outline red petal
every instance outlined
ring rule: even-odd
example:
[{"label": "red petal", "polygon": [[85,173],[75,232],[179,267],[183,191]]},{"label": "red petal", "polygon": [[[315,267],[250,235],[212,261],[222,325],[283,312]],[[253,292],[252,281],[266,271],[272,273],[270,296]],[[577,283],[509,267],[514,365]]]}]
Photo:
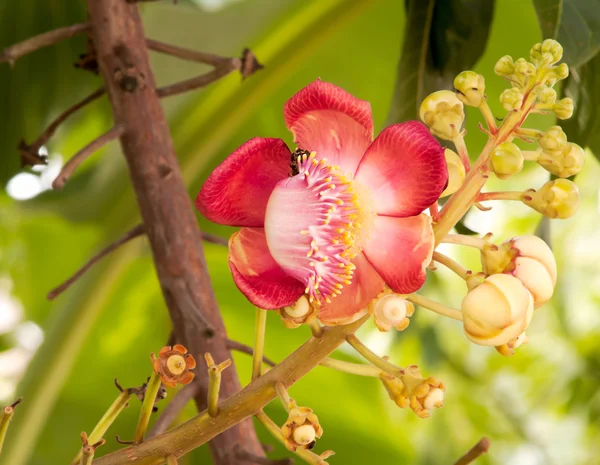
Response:
[{"label": "red petal", "polygon": [[207,218],[216,223],[234,226],[241,226],[262,227],[268,199],[275,185],[289,175],[291,154],[285,143],[281,139],[265,138],[253,138],[241,146],[230,155],[214,170],[205,183],[196,199],[196,207]]},{"label": "red petal", "polygon": [[229,243],[230,253],[229,262],[235,283],[240,290],[248,299],[251,303],[262,309],[277,309],[295,303],[304,292],[305,286],[299,281],[285,273],[272,257],[267,246],[264,228],[243,228],[232,236]]},{"label": "red petal", "polygon": [[177,352],[183,355],[187,353],[187,350],[185,346],[178,344],[177,344],[173,347],[172,351]]},{"label": "red petal", "polygon": [[406,218],[378,216],[375,221],[374,228],[364,248],[364,253],[369,261],[393,291],[402,294],[408,294],[416,291],[423,285],[426,277],[426,268],[431,260],[434,247],[434,239],[431,218],[425,214]]},{"label": "red petal", "polygon": [[330,164],[339,165],[344,172],[353,174],[361,159],[373,138],[373,124],[370,103],[356,98],[344,90],[332,84],[318,80],[305,87],[290,99],[286,104],[284,110],[284,117],[287,126],[294,135],[295,140],[301,149],[317,152],[318,159],[327,158]]},{"label": "red petal", "polygon": [[361,252],[353,261],[356,267],[351,284],[343,288],[340,295],[331,299],[331,304],[323,303],[318,310],[318,317],[321,322],[327,325],[331,325],[346,324],[362,316],[367,309],[368,305],[383,289],[385,283],[373,267]]},{"label": "red petal", "polygon": [[376,211],[381,214],[404,217],[416,215],[431,205],[438,199],[448,182],[448,175],[443,148],[430,133],[426,126],[416,120],[405,123],[393,125],[383,130],[368,149],[357,170],[355,178],[360,183],[369,187],[373,195]]}]

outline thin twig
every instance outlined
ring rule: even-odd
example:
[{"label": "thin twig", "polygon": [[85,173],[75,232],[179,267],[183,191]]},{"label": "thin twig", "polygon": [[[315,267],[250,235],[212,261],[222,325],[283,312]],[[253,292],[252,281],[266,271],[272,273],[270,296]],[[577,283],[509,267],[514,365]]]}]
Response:
[{"label": "thin twig", "polygon": [[202,232],[202,239],[207,242],[228,247],[228,239],[220,237],[220,236],[204,232]]},{"label": "thin twig", "polygon": [[488,452],[490,445],[489,439],[484,437],[474,446],[462,457],[453,465],[466,465],[470,464],[475,461],[479,457]]},{"label": "thin twig", "polygon": [[42,48],[52,45],[86,31],[90,30],[90,24],[86,22],[57,29],[32,37],[21,42],[5,48],[0,57],[0,63],[9,62],[12,66],[17,59],[27,54]]},{"label": "thin twig", "polygon": [[150,50],[182,59],[211,65],[217,67],[232,63],[232,60],[239,60],[233,58],[223,57],[213,54],[189,49],[173,45],[150,39],[146,39],[147,46]]},{"label": "thin twig", "polygon": [[[43,132],[32,144],[28,145],[23,142],[19,145],[19,149],[22,153],[24,151],[35,157],[39,156],[39,150],[54,134],[58,128],[66,119],[77,111],[105,94],[106,90],[102,87],[86,97],[60,114]],[[22,156],[22,161],[24,162],[28,159]]]},{"label": "thin twig", "polygon": [[199,382],[192,382],[181,389],[165,407],[160,417],[155,422],[152,429],[147,436],[149,438],[159,435],[166,431],[185,406],[195,397],[200,388]]},{"label": "thin twig", "polygon": [[67,181],[79,166],[83,162],[99,149],[108,143],[120,137],[125,131],[125,125],[118,124],[108,131],[91,142],[74,155],[65,165],[57,177],[53,182],[52,185],[54,189],[58,190],[62,189]]},{"label": "thin twig", "polygon": [[232,63],[227,63],[205,74],[160,88],[156,90],[158,96],[162,98],[195,90],[206,86],[220,79],[236,69],[236,64]]},{"label": "thin twig", "polygon": [[73,274],[70,278],[54,289],[50,291],[47,295],[48,300],[54,300],[55,298],[66,290],[76,281],[90,268],[97,262],[105,256],[130,240],[145,233],[143,224],[139,224],[130,230],[117,240],[109,245],[94,256],[82,267]]},{"label": "thin twig", "polygon": [[[253,348],[240,342],[228,339],[227,344],[228,349],[244,353],[253,356],[254,352]],[[276,366],[275,362],[263,355],[262,362],[272,367]]]},{"label": "thin twig", "polygon": [[238,444],[234,449],[236,458],[243,462],[248,462],[253,464],[262,465],[293,465],[295,461],[291,458],[287,458],[274,460],[263,457],[256,456],[256,455],[249,452],[244,449]]}]

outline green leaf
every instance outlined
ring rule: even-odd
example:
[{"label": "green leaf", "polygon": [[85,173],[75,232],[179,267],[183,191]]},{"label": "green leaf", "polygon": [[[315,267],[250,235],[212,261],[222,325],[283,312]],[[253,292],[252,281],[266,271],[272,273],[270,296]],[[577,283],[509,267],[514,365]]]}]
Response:
[{"label": "green leaf", "polygon": [[407,15],[406,22],[411,26],[406,28],[403,43],[401,58],[399,64],[395,94],[388,119],[389,123],[394,123],[417,118],[420,103],[427,94],[439,89],[452,89],[454,76],[464,70],[472,67],[481,56],[485,49],[493,16],[494,1],[456,0],[447,1],[433,0],[407,0],[406,5]]},{"label": "green leaf", "polygon": [[556,38],[558,34],[561,14],[562,14],[563,0],[533,0],[534,5],[538,19],[542,32],[543,38]]}]

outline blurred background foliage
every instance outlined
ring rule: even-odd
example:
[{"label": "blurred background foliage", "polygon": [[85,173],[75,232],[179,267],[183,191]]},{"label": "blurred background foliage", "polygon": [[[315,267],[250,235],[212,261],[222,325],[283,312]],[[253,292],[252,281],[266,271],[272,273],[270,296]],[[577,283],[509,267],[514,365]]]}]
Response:
[{"label": "blurred background foliage", "polygon": [[[0,65],[0,182],[8,188],[0,190],[0,406],[20,395],[26,397],[15,416],[0,463],[6,465],[67,463],[79,447],[79,432],[90,430],[116,396],[114,377],[127,387],[141,384],[151,371],[148,354],[164,345],[171,328],[145,239],[137,239],[113,253],[53,303],[46,300],[46,293],[97,251],[140,221],[123,159],[115,143],[93,156],[61,193],[48,189],[63,161],[111,125],[110,110],[104,99],[91,105],[69,120],[46,146],[51,164],[42,172],[30,170],[20,174],[16,146],[22,137],[30,143],[53,117],[100,86],[100,79],[71,65],[86,48],[85,39],[80,37],[20,59],[13,69]],[[291,138],[283,123],[282,106],[293,93],[319,77],[371,102],[377,131],[387,122],[413,118],[421,98],[434,89],[450,88],[454,73],[471,66],[485,76],[492,111],[503,116],[497,97],[508,84],[493,73],[494,63],[500,56],[527,57],[530,47],[544,37],[560,36],[573,72],[563,91],[577,97],[577,116],[566,124],[569,137],[599,154],[600,10],[599,0],[372,0],[195,0],[173,5],[167,2],[144,4],[143,16],[149,38],[234,57],[249,45],[267,68],[244,82],[233,75],[201,91],[164,101],[190,196],[194,196],[212,168],[244,141],[254,136]],[[492,440],[491,454],[479,460],[483,464],[538,465],[600,465],[600,247],[598,201],[600,168],[590,150],[584,171],[575,179],[582,193],[582,209],[573,219],[540,224],[540,215],[514,202],[495,203],[492,212],[471,211],[464,225],[480,234],[492,231],[499,240],[540,230],[555,249],[560,276],[555,298],[536,314],[529,332],[530,342],[511,359],[466,341],[459,324],[418,309],[407,332],[382,334],[369,325],[360,334],[379,354],[389,354],[398,365],[419,364],[424,374],[441,378],[448,386],[444,408],[425,421],[396,407],[378,382],[317,368],[290,390],[299,403],[316,409],[326,432],[317,449],[334,449],[337,453],[330,463],[347,465],[369,463],[451,464],[484,434]],[[0,3],[0,47],[39,33],[86,19],[84,2],[25,0]],[[252,343],[254,311],[231,281],[225,248],[207,244],[206,253],[214,285],[231,339]],[[269,314],[266,354],[280,361],[310,335],[306,329],[286,330],[276,314]],[[465,284],[442,268],[428,279],[424,292],[450,305],[460,306]],[[159,83],[168,83],[205,71],[200,65],[153,54],[152,59]],[[489,190],[540,187],[549,176],[534,164],[512,181],[491,180]],[[113,435],[131,436],[139,407],[134,401],[109,431],[103,453],[118,448]],[[478,113],[468,111],[467,140],[472,156],[482,147],[486,137],[477,130]],[[478,257],[471,251],[446,246],[444,251],[478,270]],[[234,355],[242,382],[250,380],[250,361],[246,355]],[[205,447],[180,460],[182,464],[211,463]],[[203,229],[227,237],[232,231],[198,218]],[[535,117],[529,125],[542,129],[554,124],[551,117]],[[283,411],[275,403],[266,410],[278,421],[283,421]],[[337,356],[359,361],[346,346]],[[192,404],[178,418],[181,422],[195,413]],[[263,442],[275,442],[257,425]],[[278,445],[273,457],[289,455]]]}]

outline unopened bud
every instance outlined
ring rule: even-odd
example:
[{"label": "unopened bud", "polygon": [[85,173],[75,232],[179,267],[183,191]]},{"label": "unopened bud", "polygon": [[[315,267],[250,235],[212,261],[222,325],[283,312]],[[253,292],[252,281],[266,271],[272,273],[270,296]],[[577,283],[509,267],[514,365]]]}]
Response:
[{"label": "unopened bud", "polygon": [[546,39],[541,43],[535,44],[530,51],[530,56],[533,63],[538,66],[548,66],[556,63],[561,60],[563,53],[563,48],[556,40]]},{"label": "unopened bud", "polygon": [[536,69],[534,65],[523,58],[519,58],[515,63],[515,69],[516,73],[520,74],[526,77],[532,76],[536,74]]},{"label": "unopened bud", "polygon": [[494,68],[495,73],[500,76],[507,77],[512,76],[515,72],[515,65],[511,56],[507,55],[499,59]]},{"label": "unopened bud", "polygon": [[305,407],[297,407],[294,402],[294,406],[290,409],[287,421],[281,428],[281,432],[284,440],[285,445],[289,450],[294,451],[298,448],[305,449],[313,449],[316,438],[321,438],[323,430],[319,422],[318,417],[313,413],[312,409]]},{"label": "unopened bud", "polygon": [[558,101],[553,105],[552,110],[556,116],[560,119],[569,119],[573,114],[574,108],[574,104],[572,99],[567,97],[562,99]]},{"label": "unopened bud", "polygon": [[536,210],[549,218],[555,218],[564,219],[573,216],[578,210],[580,205],[579,192],[577,186],[572,182],[566,179],[558,179],[548,182],[537,191],[533,189],[528,190],[523,193],[522,199],[525,204]]},{"label": "unopened bud", "polygon": [[560,154],[567,144],[567,137],[563,129],[559,126],[553,126],[543,133],[538,142],[543,151],[552,154]]},{"label": "unopened bud", "polygon": [[448,184],[445,190],[442,192],[441,197],[445,197],[454,193],[462,186],[466,175],[464,164],[456,152],[450,149],[446,148],[444,152],[446,162],[448,171]]},{"label": "unopened bud", "polygon": [[545,104],[555,104],[557,97],[557,93],[553,88],[545,86],[537,86],[536,89],[537,96],[540,103]]},{"label": "unopened bud", "polygon": [[457,97],[454,92],[444,90],[435,92],[429,95],[422,103],[420,107],[420,118],[429,128],[432,134],[443,139],[451,140],[458,135],[465,117],[463,108],[463,104]]},{"label": "unopened bud", "polygon": [[583,166],[585,157],[585,152],[579,145],[571,143],[567,143],[559,153],[553,152],[542,152],[537,161],[544,169],[559,177],[564,178],[572,176],[580,172]]},{"label": "unopened bud", "polygon": [[375,324],[380,331],[385,332],[393,328],[401,331],[407,328],[410,322],[408,317],[412,316],[414,312],[414,305],[399,294],[390,293],[386,293],[375,301],[371,307],[371,312],[373,316]]},{"label": "unopened bud", "polygon": [[488,346],[498,346],[507,343],[525,331],[531,319],[533,310],[533,297],[518,278],[505,274],[495,274],[490,276],[480,285],[468,293],[463,300],[462,306],[464,330],[468,339],[477,344]]},{"label": "unopened bud", "polygon": [[483,76],[473,71],[464,71],[457,75],[454,81],[454,85],[458,99],[465,104],[470,106],[479,107],[485,98],[484,91],[485,93],[485,80]]},{"label": "unopened bud", "polygon": [[511,142],[504,142],[496,147],[492,153],[490,158],[493,170],[499,179],[506,179],[511,176],[518,173],[522,170],[524,162],[524,157],[519,147],[515,144]]},{"label": "unopened bud", "polygon": [[500,96],[500,101],[504,109],[508,111],[516,111],[520,109],[522,105],[523,101],[523,95],[520,89],[516,88],[505,89]]},{"label": "unopened bud", "polygon": [[307,297],[303,295],[292,305],[283,308],[278,311],[286,328],[296,328],[305,323],[311,318],[315,318],[315,309],[309,302]]},{"label": "unopened bud", "polygon": [[569,75],[569,68],[567,64],[563,63],[558,66],[552,69],[552,73],[554,78],[557,80],[562,80],[566,79]]},{"label": "unopened bud", "polygon": [[405,368],[405,374],[401,376],[401,381],[403,385],[402,396],[408,399],[408,404],[413,411],[421,418],[428,418],[432,409],[443,407],[443,402],[445,387],[443,383],[437,379],[433,377],[423,379],[419,369],[416,365],[412,365]]}]

